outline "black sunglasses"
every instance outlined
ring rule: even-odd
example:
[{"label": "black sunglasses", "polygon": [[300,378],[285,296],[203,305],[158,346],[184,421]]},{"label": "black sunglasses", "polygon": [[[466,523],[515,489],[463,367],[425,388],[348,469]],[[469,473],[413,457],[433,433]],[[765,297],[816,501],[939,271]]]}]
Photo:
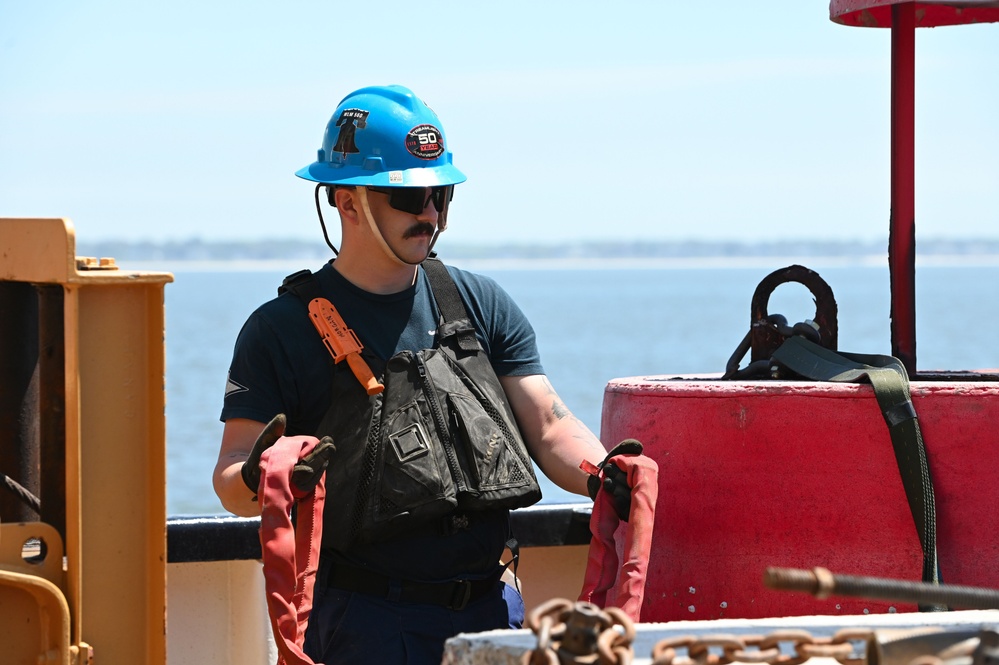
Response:
[{"label": "black sunglasses", "polygon": [[431,201],[438,213],[443,212],[446,205],[453,197],[453,185],[429,187],[386,187],[366,186],[369,191],[387,194],[389,198],[389,205],[394,209],[419,216]]}]

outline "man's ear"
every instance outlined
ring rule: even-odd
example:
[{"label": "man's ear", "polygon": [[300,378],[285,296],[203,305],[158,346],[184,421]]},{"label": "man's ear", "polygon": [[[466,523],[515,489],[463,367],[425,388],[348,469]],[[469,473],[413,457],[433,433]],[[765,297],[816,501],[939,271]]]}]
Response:
[{"label": "man's ear", "polygon": [[336,188],[333,193],[333,201],[342,218],[356,222],[359,218],[359,207],[357,204],[357,195],[355,189],[341,188]]}]

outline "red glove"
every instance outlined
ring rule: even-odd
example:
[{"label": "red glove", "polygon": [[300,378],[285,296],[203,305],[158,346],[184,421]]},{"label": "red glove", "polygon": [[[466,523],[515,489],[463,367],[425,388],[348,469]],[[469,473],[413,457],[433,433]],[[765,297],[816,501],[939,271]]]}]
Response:
[{"label": "red glove", "polygon": [[[596,496],[590,521],[592,535],[583,589],[578,600],[594,603],[601,607],[615,606],[622,609],[634,621],[639,621],[652,543],[658,487],[658,466],[654,460],[641,454],[618,454],[623,450],[637,450],[637,442],[626,441],[609,453],[603,469],[587,464],[601,476],[611,477],[614,488],[609,488],[605,480],[597,480],[595,492]],[[627,497],[630,506],[627,524],[620,514],[622,497]],[[609,472],[612,466],[620,471],[623,477]],[[627,494],[618,490],[621,486],[628,488]],[[606,491],[598,491],[602,483]]]},{"label": "red glove", "polygon": [[[295,464],[291,478],[293,484],[303,493],[307,493],[314,488],[325,471],[335,451],[335,446],[331,437],[327,436],[317,442],[314,448]],[[286,428],[286,416],[278,413],[263,429],[256,440],[246,461],[241,468],[241,474],[244,481],[254,494],[258,492],[260,476],[260,458],[263,452],[268,449],[283,436]]]}]

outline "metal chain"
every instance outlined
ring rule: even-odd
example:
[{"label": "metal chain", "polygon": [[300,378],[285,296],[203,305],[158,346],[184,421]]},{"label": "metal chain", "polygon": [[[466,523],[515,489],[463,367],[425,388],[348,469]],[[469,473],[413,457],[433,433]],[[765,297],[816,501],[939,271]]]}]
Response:
[{"label": "metal chain", "polygon": [[[763,635],[708,634],[699,636],[687,635],[660,640],[653,646],[651,665],[801,665],[815,658],[834,659],[841,665],[868,665],[868,646],[876,641],[875,630],[847,627],[828,637],[815,636],[806,630],[782,629]],[[634,655],[632,646],[636,633],[634,622],[619,608],[602,609],[591,603],[554,599],[537,607],[527,615],[525,623],[537,636],[537,647],[523,654],[521,665],[631,665]],[[951,645],[937,654],[926,654],[909,661],[907,665],[994,665],[999,662],[999,631],[983,630],[980,637]]]},{"label": "metal chain", "polygon": [[630,665],[633,659],[632,643],[635,636],[635,627],[630,618],[620,609],[611,607],[603,610],[591,603],[554,599],[540,605],[527,615],[526,624],[537,637],[537,647],[525,653],[522,658],[522,665]]},{"label": "metal chain", "polygon": [[[858,657],[853,642],[860,641],[866,642],[873,635],[872,630],[844,629],[829,637],[817,637],[805,630],[780,630],[764,635],[725,635],[681,636],[662,640],[654,645],[652,653],[652,665],[726,665],[732,663],[779,665],[800,665],[812,658],[833,658],[843,665],[866,665],[866,650],[861,650]],[[790,653],[782,651],[781,644],[789,644]],[[678,655],[678,649],[686,650],[686,656]]]}]

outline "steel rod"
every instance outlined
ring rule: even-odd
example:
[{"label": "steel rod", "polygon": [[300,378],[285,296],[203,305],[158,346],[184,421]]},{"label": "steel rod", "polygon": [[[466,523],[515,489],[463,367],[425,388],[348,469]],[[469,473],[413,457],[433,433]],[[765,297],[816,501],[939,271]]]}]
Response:
[{"label": "steel rod", "polygon": [[941,605],[953,608],[972,609],[999,609],[999,590],[955,585],[935,584],[880,578],[832,574],[826,569],[817,567],[811,570],[780,568],[768,568],[764,577],[764,585],[770,589],[807,592],[819,598],[825,598],[832,595],[859,597],[874,600],[908,602],[924,605]]}]

